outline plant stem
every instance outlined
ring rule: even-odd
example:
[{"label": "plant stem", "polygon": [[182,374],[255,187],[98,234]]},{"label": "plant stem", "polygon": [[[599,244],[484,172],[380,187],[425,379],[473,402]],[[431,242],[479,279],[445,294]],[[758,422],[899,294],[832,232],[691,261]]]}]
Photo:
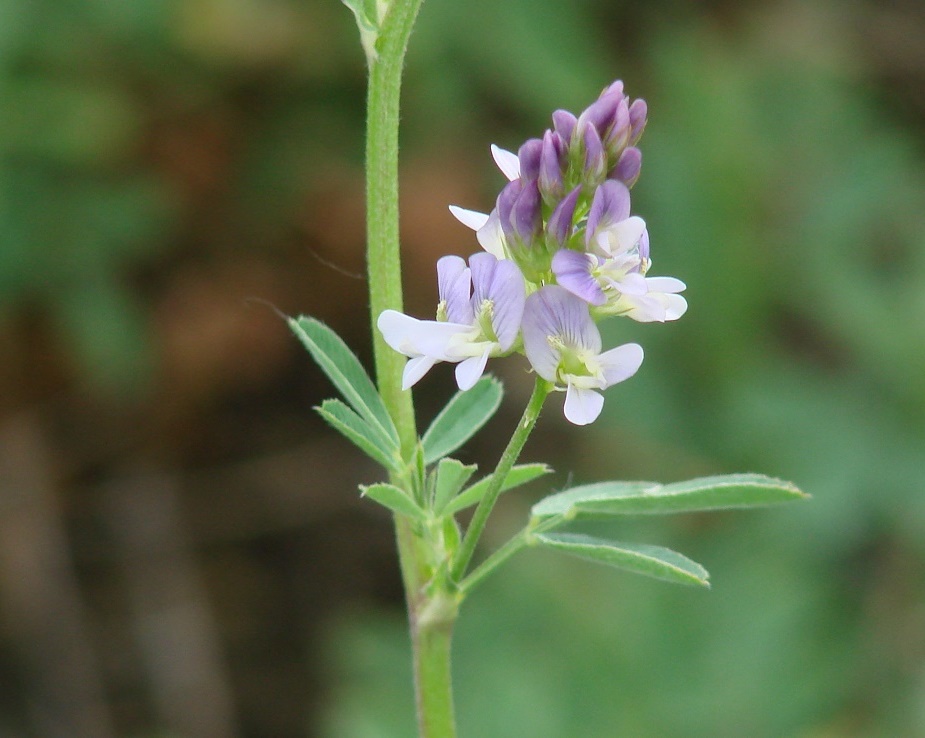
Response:
[{"label": "plant stem", "polygon": [[[375,47],[377,54],[369,59],[366,161],[367,266],[376,375],[380,393],[398,429],[404,459],[410,463],[417,443],[417,434],[411,392],[400,389],[405,359],[387,346],[376,327],[379,315],[386,309],[403,310],[401,275],[398,198],[398,149],[399,107],[403,61],[414,22],[423,0],[392,0],[381,23]],[[421,738],[452,738],[456,735],[453,711],[450,659],[452,629],[456,614],[456,603],[444,593],[428,593],[424,586],[432,578],[426,547],[407,518],[396,514],[395,525],[400,564],[408,608],[413,653],[418,724]],[[397,475],[392,474],[392,481],[398,483]]]},{"label": "plant stem", "polygon": [[401,81],[404,58],[413,25],[423,0],[392,0],[382,22],[376,47],[379,55],[370,59],[367,104],[366,174],[367,266],[376,375],[380,392],[396,424],[402,444],[403,458],[410,459],[417,439],[411,392],[401,390],[401,379],[405,358],[388,347],[376,327],[379,315],[386,309],[403,310],[401,275],[398,198],[398,140]]},{"label": "plant stem", "polygon": [[530,545],[532,536],[550,529],[554,528],[562,523],[562,516],[554,516],[535,525],[533,520],[522,530],[493,553],[458,584],[458,594],[460,599],[464,598],[479,584],[492,573],[502,564],[523,548]]},{"label": "plant stem", "polygon": [[447,594],[438,594],[419,609],[412,621],[412,638],[415,657],[414,663],[419,734],[423,738],[452,738],[456,736],[451,673],[451,650],[452,632],[457,614],[457,600]]},{"label": "plant stem", "polygon": [[477,507],[451,568],[451,578],[458,582],[465,573],[492,509],[501,492],[503,482],[514,465],[536,423],[545,400],[552,388],[550,383],[538,376],[531,396],[515,431],[502,455],[494,472],[488,489]]}]

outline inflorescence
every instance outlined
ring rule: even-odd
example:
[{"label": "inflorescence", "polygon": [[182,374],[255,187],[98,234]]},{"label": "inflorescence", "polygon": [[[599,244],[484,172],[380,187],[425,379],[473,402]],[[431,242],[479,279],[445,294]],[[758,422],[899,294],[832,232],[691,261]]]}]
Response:
[{"label": "inflorescence", "polygon": [[647,103],[624,95],[622,81],[615,81],[579,117],[561,109],[552,114],[553,127],[540,138],[528,139],[515,154],[492,145],[492,157],[508,180],[489,215],[450,205],[452,215],[474,231],[484,252],[472,255],[467,262],[457,256],[443,256],[437,263],[439,301],[435,321],[419,320],[390,309],[381,313],[377,326],[390,346],[409,358],[403,373],[403,389],[413,386],[436,362],[456,362],[456,381],[462,391],[471,388],[484,371],[488,358],[524,352],[536,374],[566,392],[565,417],[576,425],[592,423],[601,412],[604,397],[598,392],[634,375],[643,361],[643,349],[633,342],[601,353],[602,343],[596,321],[608,316],[625,316],[640,322],[663,322],[679,318],[687,310],[683,282],[671,277],[646,277],[651,264],[647,226],[640,217],[631,215],[630,189],[640,176],[642,157],[637,145],[647,122]]}]

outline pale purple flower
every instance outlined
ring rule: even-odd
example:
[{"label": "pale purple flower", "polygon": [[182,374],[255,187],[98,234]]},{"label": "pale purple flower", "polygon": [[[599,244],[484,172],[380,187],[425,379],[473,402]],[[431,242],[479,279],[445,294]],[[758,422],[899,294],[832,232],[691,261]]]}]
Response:
[{"label": "pale purple flower", "polygon": [[644,221],[634,216],[600,232],[598,236],[598,249],[594,252],[579,252],[567,249],[560,250],[553,257],[551,266],[558,284],[573,294],[596,308],[599,315],[623,315],[639,322],[664,322],[679,319],[687,311],[687,301],[678,293],[687,288],[682,281],[671,277],[645,277],[649,264],[649,241]]},{"label": "pale purple flower", "polygon": [[525,288],[522,276],[513,262],[498,259],[488,252],[470,256],[468,268],[462,258],[449,255],[440,259],[437,264],[439,300],[436,321],[419,320],[393,310],[386,310],[379,317],[377,325],[385,340],[391,347],[409,358],[403,373],[402,389],[407,389],[420,380],[435,363],[442,361],[457,363],[456,378],[459,389],[470,389],[482,375],[489,357],[502,355],[511,351],[518,336],[525,300]]},{"label": "pale purple flower", "polygon": [[614,257],[602,257],[597,254],[580,252],[563,248],[554,255],[551,266],[558,284],[591,305],[601,307],[615,300],[622,294],[639,295],[645,294],[648,290],[646,279],[640,269],[641,261],[637,254],[622,253]]},{"label": "pale purple flower", "polygon": [[553,285],[544,287],[527,297],[522,326],[524,349],[530,363],[539,376],[566,391],[564,410],[566,419],[579,426],[593,422],[600,414],[603,404],[603,397],[599,392],[634,375],[643,361],[643,350],[637,343],[626,344],[601,353],[602,343],[600,333],[591,317],[586,303],[563,288]]}]

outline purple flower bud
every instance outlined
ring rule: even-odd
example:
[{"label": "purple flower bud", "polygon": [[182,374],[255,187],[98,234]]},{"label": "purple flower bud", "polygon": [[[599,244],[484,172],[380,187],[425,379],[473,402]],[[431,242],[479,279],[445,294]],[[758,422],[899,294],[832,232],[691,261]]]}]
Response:
[{"label": "purple flower bud", "polygon": [[647,123],[647,105],[644,99],[635,99],[629,108],[629,113],[631,129],[630,144],[635,144],[641,136]]},{"label": "purple flower bud", "polygon": [[609,94],[614,94],[618,95],[622,97],[624,93],[624,84],[621,80],[617,80],[602,91],[601,96],[602,97]]},{"label": "purple flower bud", "polygon": [[518,152],[518,157],[520,164],[520,177],[524,180],[534,180],[538,177],[540,169],[540,161],[543,142],[537,138],[531,138],[522,145]]},{"label": "purple flower bud", "polygon": [[591,126],[595,127],[602,139],[613,123],[617,110],[622,99],[622,95],[605,94],[583,111],[578,118],[578,130],[583,131],[585,126]]},{"label": "purple flower bud", "polygon": [[571,112],[564,110],[556,110],[552,115],[552,119],[555,132],[559,134],[564,143],[568,146],[573,136],[577,123],[577,119]]},{"label": "purple flower bud", "polygon": [[564,194],[564,185],[562,173],[565,151],[565,145],[560,135],[548,129],[543,136],[538,180],[540,190],[546,202],[555,201]]},{"label": "purple flower bud", "polygon": [[502,230],[509,245],[518,243],[529,246],[539,234],[542,228],[541,211],[541,198],[536,181],[525,182],[519,179],[511,182],[500,193],[497,202],[497,210]]},{"label": "purple flower bud", "polygon": [[585,149],[583,180],[590,184],[597,184],[604,179],[607,169],[606,155],[601,138],[596,128],[588,125],[583,131],[583,141]]},{"label": "purple flower bud", "polygon": [[572,231],[572,224],[575,208],[582,188],[579,186],[574,189],[563,199],[557,204],[549,218],[547,225],[547,232],[558,247],[564,247]]},{"label": "purple flower bud", "polygon": [[631,127],[628,104],[626,98],[621,98],[616,109],[612,125],[603,136],[604,144],[612,161],[618,157],[620,153],[626,146],[631,134]]},{"label": "purple flower bud", "polygon": [[598,231],[606,228],[610,225],[627,219],[630,214],[630,194],[628,188],[621,182],[609,178],[597,188],[594,195],[588,217],[586,229],[586,244],[591,244]]},{"label": "purple flower bud", "polygon": [[508,235],[512,230],[510,225],[511,215],[514,205],[523,188],[522,182],[519,178],[509,182],[501,191],[497,197],[495,210],[502,230],[505,235]]},{"label": "purple flower bud", "polygon": [[632,187],[635,183],[640,175],[642,159],[641,151],[635,147],[628,147],[623,152],[610,176],[614,179],[620,180],[628,187]]},{"label": "purple flower bud", "polygon": [[511,216],[511,222],[517,235],[523,242],[528,244],[538,236],[542,228],[541,207],[541,198],[538,187],[537,182],[534,180],[525,184],[514,205]]}]

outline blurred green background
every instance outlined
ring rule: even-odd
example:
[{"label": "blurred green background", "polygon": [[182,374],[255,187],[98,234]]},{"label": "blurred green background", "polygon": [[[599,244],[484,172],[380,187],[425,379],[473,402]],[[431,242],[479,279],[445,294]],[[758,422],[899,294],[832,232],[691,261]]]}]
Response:
[{"label": "blurred green background", "polygon": [[[552,487],[607,478],[677,479],[711,473],[752,470],[791,479],[814,496],[811,502],[775,510],[630,523],[621,535],[682,550],[711,570],[712,592],[676,588],[537,552],[522,554],[467,602],[458,628],[455,667],[461,735],[554,738],[925,736],[925,43],[925,9],[919,1],[662,3],[427,0],[411,44],[403,106],[403,236],[408,311],[424,316],[434,309],[436,257],[478,249],[470,232],[452,220],[447,203],[488,211],[502,182],[487,153],[490,141],[511,148],[546,128],[553,108],[581,109],[616,77],[650,106],[634,209],[648,221],[656,273],[684,279],[691,310],[671,325],[606,324],[607,341],[638,340],[648,353],[640,375],[609,392],[603,419],[585,430],[567,426],[554,399],[524,455],[556,466]],[[351,14],[335,0],[0,0],[0,737],[400,738],[413,735],[408,653],[390,521],[355,492],[378,473],[319,421],[310,408],[334,392],[269,307],[323,318],[370,360],[363,262],[363,63]],[[523,361],[497,363],[508,392],[503,409],[462,458],[490,466],[530,391]],[[540,484],[502,502],[488,538],[495,545],[520,526],[532,501],[550,490]],[[452,391],[451,371],[439,366],[416,393],[419,417],[427,421]]]}]

